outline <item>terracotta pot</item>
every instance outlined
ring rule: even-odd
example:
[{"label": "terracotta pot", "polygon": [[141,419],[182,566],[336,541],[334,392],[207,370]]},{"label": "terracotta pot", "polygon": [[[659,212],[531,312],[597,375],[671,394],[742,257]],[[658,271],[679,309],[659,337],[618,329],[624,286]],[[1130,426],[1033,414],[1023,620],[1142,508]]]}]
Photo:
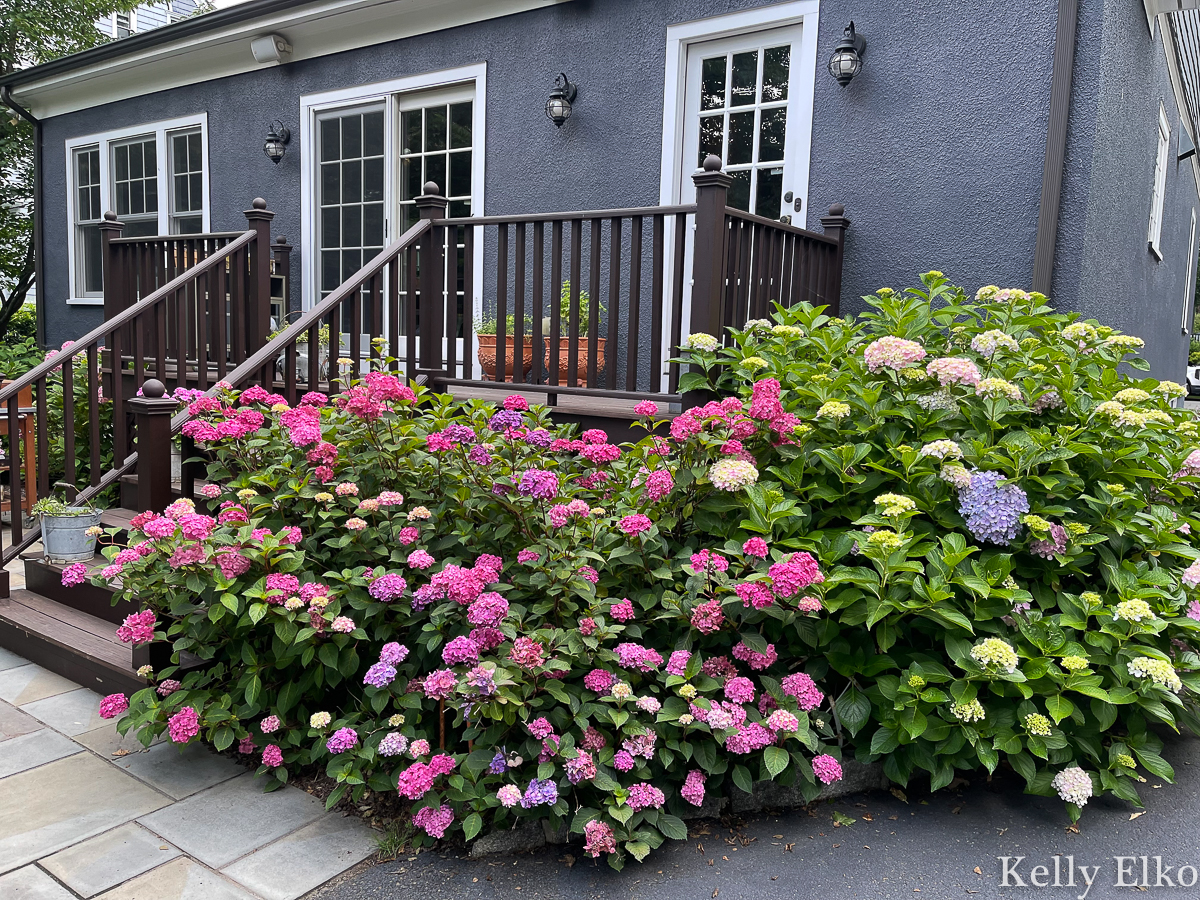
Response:
[{"label": "terracotta pot", "polygon": [[[497,364],[497,340],[495,334],[478,334],[478,358],[486,380],[495,380]],[[507,336],[505,340],[504,365],[506,382],[513,382],[515,348],[512,336]],[[523,340],[523,374],[527,374],[532,370],[534,349],[529,338]]]},{"label": "terracotta pot", "polygon": [[[578,347],[576,371],[577,386],[585,386],[587,382],[589,347],[589,341],[587,337],[581,335],[578,340]],[[568,378],[569,366],[569,347],[570,339],[566,336],[560,336],[558,371],[559,383],[563,385],[569,384]],[[604,371],[606,338],[596,338],[596,345],[597,356],[596,363],[597,380],[600,380]],[[551,339],[546,338],[547,352],[547,366],[551,365],[549,352]]]}]

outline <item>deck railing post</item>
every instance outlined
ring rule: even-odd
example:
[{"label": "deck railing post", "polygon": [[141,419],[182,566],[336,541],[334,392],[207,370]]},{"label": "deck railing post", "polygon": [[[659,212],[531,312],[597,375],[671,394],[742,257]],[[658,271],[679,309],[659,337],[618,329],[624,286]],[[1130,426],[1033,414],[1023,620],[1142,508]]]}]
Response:
[{"label": "deck railing post", "polygon": [[[692,285],[689,320],[686,334],[703,333],[722,339],[723,321],[722,299],[724,295],[726,210],[732,177],[721,171],[721,158],[711,153],[704,159],[702,172],[693,175],[696,192],[696,208],[692,263]],[[703,403],[709,398],[706,392],[685,392],[682,406],[686,409]]]},{"label": "deck railing post", "polygon": [[419,368],[428,371],[441,371],[443,364],[442,345],[446,282],[443,252],[445,228],[435,222],[445,218],[448,202],[435,182],[425,182],[422,194],[415,201],[422,219],[432,220],[435,224],[426,231],[420,241],[418,254],[420,294],[418,303],[420,348],[419,353]]},{"label": "deck railing post", "polygon": [[270,224],[275,214],[266,209],[266,201],[257,197],[252,203],[252,208],[244,213],[247,219],[248,229],[256,232],[255,242],[250,246],[249,265],[249,282],[246,339],[246,353],[249,357],[264,346],[270,332],[270,290],[271,256]]},{"label": "deck railing post", "polygon": [[149,379],[142,385],[142,394],[127,400],[128,407],[135,417],[137,445],[138,511],[152,510],[161,512],[171,501],[172,480],[171,475],[171,422],[178,405],[175,400],[165,397],[166,387],[156,379]]},{"label": "deck railing post", "polygon": [[829,306],[827,312],[834,316],[840,315],[840,300],[845,233],[851,221],[844,216],[845,210],[843,204],[833,204],[829,210],[829,214],[820,219],[824,233],[838,242],[832,266],[829,270],[827,285],[822,286],[826,292],[824,298]]},{"label": "deck railing post", "polygon": [[121,267],[117,258],[118,250],[112,247],[111,240],[121,237],[124,226],[112,211],[104,212],[104,219],[98,226],[101,235],[102,249],[102,267],[104,310],[105,320],[109,320],[128,306],[125,294],[126,287],[122,275]]},{"label": "deck railing post", "polygon": [[292,289],[290,274],[290,262],[293,246],[288,243],[286,237],[282,235],[277,235],[274,242],[271,246],[273,265],[273,273],[275,277],[282,279],[282,320],[276,323],[276,328],[286,327],[288,316],[290,312],[290,300]]}]

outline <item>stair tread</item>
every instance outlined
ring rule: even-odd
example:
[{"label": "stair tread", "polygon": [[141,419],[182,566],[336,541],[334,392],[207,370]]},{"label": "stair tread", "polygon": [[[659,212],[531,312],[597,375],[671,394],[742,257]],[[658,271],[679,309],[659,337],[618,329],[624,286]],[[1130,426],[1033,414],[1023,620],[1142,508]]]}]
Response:
[{"label": "stair tread", "polygon": [[32,592],[14,589],[9,598],[0,599],[0,618],[37,635],[63,648],[80,654],[127,674],[132,668],[132,648],[116,639],[116,625]]},{"label": "stair tread", "polygon": [[136,511],[120,507],[115,508],[111,508],[102,513],[100,521],[102,526],[108,528],[115,528],[128,529],[131,521],[138,514]]}]

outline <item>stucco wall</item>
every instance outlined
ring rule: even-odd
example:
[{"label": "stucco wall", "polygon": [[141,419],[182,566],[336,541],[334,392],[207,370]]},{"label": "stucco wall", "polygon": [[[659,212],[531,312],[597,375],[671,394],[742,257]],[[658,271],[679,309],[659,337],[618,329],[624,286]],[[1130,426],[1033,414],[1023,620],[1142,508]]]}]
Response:
[{"label": "stucco wall", "polygon": [[[486,212],[491,214],[652,204],[658,202],[666,26],[761,4],[750,0],[582,0],[568,4],[421,37],[164,92],[56,118],[46,122],[47,274],[47,335],[52,342],[76,335],[99,320],[97,309],[68,308],[63,141],[69,137],[206,110],[209,116],[212,227],[219,230],[238,228],[251,198],[262,195],[277,215],[273,230],[299,242],[301,148],[295,139],[277,167],[260,150],[266,122],[280,117],[298,133],[299,95],[483,61],[488,62]],[[843,202],[851,219],[843,293],[845,309],[861,308],[857,297],[880,286],[912,284],[916,272],[936,267],[965,284],[1027,285],[1031,274],[1045,136],[1056,5],[1054,0],[974,0],[938,5],[906,0],[872,4],[827,0],[821,7],[810,186],[810,228],[830,203]],[[863,72],[849,87],[839,89],[824,66],[850,17],[869,41]],[[559,131],[541,112],[554,76],[563,69],[581,86],[574,117]],[[1141,10],[1138,0],[1109,0],[1115,31],[1117,7]],[[1145,227],[1141,212],[1127,215],[1132,232]],[[1078,277],[1057,298],[1072,303]],[[297,248],[292,271],[300,271],[303,248]],[[1092,239],[1085,233],[1064,258]],[[1116,228],[1098,221],[1097,234]],[[1089,224],[1095,202],[1084,204]],[[1128,293],[1104,303],[1124,304]],[[1122,61],[1107,68],[1115,79]]]},{"label": "stucco wall", "polygon": [[[1064,194],[1054,296],[1068,298],[1071,308],[1147,340],[1145,354],[1156,376],[1180,381],[1187,356],[1187,339],[1180,331],[1181,309],[1195,287],[1186,283],[1189,258],[1196,250],[1189,246],[1191,211],[1198,206],[1194,169],[1190,161],[1176,161],[1181,122],[1165,61],[1162,29],[1156,26],[1152,36],[1141,3],[1128,0],[1084,0],[1080,23],[1088,38],[1075,66],[1077,84],[1069,130],[1068,179]],[[1158,135],[1159,101],[1165,106],[1171,129],[1161,243],[1161,261],[1149,251],[1147,237]]]}]

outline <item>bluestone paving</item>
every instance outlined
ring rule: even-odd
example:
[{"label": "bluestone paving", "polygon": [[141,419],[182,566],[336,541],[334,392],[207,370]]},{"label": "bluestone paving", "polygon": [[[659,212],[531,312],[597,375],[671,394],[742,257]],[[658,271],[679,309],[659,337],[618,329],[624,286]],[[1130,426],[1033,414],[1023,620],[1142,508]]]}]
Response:
[{"label": "bluestone paving", "polygon": [[[0,779],[73,754],[86,751],[68,738],[50,729],[41,729],[6,741],[0,753]],[[4,786],[0,786],[0,791],[4,790]]]},{"label": "bluestone paving", "polygon": [[73,736],[93,730],[105,724],[105,720],[99,717],[98,710],[102,696],[86,688],[82,688],[24,704],[22,710],[62,733]]},{"label": "bluestone paving", "polygon": [[42,724],[7,702],[0,701],[0,742],[43,728]]},{"label": "bluestone paving", "polygon": [[84,842],[67,848],[40,861],[39,865],[84,898],[88,898],[131,879],[180,856],[180,851],[145,829],[133,823],[128,823]]},{"label": "bluestone paving", "polygon": [[60,884],[35,866],[29,865],[0,877],[0,897],[4,900],[75,900],[74,896]]},{"label": "bluestone paving", "polygon": [[0,793],[0,873],[11,870],[169,804],[170,799],[90,753],[81,753],[5,778]]},{"label": "bluestone paving", "polygon": [[27,664],[27,661],[22,657],[3,648],[0,648],[0,670],[12,668]]},{"label": "bluestone paving", "polygon": [[[256,900],[299,897],[371,855],[375,848],[375,833],[360,820],[325,811],[322,802],[291,786],[265,795],[264,784],[233,759],[215,754],[197,743],[181,749],[160,735],[147,751],[135,734],[120,736],[115,722],[98,719],[99,695],[4,650],[0,650],[0,900]],[[223,866],[255,885],[250,891],[230,873],[213,871]]]},{"label": "bluestone paving", "polygon": [[375,852],[377,834],[359,819],[332,814],[323,816],[316,821],[294,833],[276,841],[224,868],[224,873],[268,900],[294,900]]},{"label": "bluestone paving", "polygon": [[244,773],[245,769],[229,759],[214,754],[201,745],[193,744],[181,748],[171,742],[157,744],[144,753],[133,753],[113,760],[115,764],[175,799],[180,799]]},{"label": "bluestone paving", "polygon": [[0,671],[0,699],[18,706],[77,689],[80,686],[71,681],[34,664],[27,664],[10,668]]},{"label": "bluestone paving", "polygon": [[209,869],[187,858],[179,858],[98,896],[100,900],[255,900],[251,894]]},{"label": "bluestone paving", "polygon": [[215,786],[140,819],[141,823],[207,865],[220,868],[276,839],[309,824],[324,813],[324,806],[319,800],[295,788],[286,787],[270,793],[263,793],[263,781],[248,773]]}]

